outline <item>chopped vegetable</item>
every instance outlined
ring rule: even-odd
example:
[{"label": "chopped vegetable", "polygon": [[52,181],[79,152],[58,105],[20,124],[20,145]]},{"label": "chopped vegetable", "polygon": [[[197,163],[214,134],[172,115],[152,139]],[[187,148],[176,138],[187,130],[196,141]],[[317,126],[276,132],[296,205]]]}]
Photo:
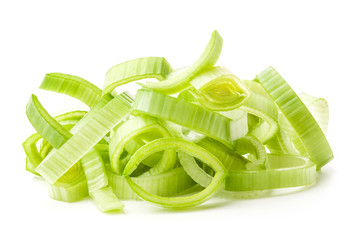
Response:
[{"label": "chopped vegetable", "polygon": [[[259,191],[282,188],[307,186],[316,183],[316,172],[333,158],[333,153],[325,135],[328,127],[329,109],[325,99],[303,94],[297,95],[277,71],[272,66],[258,74],[254,80],[241,80],[225,67],[215,65],[221,53],[223,41],[219,33],[214,31],[206,48],[198,60],[189,67],[173,69],[166,59],[161,57],[138,58],[115,65],[106,74],[103,90],[83,78],[61,73],[48,73],[39,88],[74,97],[90,107],[90,111],[72,111],[54,117],[49,114],[35,95],[31,95],[26,108],[27,117],[36,131],[22,144],[26,157],[26,170],[48,181],[50,198],[71,203],[89,197],[93,199],[98,209],[103,212],[120,211],[124,206],[120,199],[142,199],[160,206],[174,209],[191,207],[204,203],[211,197],[226,196],[234,197],[245,196],[257,196]],[[134,81],[153,78],[159,81],[142,83],[134,98],[125,92],[118,94],[116,88]]]}]

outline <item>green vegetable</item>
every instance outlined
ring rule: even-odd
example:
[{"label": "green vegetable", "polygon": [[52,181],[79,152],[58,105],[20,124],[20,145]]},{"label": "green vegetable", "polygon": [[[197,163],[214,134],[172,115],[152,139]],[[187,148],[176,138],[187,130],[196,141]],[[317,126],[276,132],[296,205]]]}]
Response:
[{"label": "green vegetable", "polygon": [[[72,111],[53,117],[32,94],[26,107],[26,116],[36,131],[24,141],[23,146],[26,156],[26,170],[42,178],[49,183],[49,196],[59,201],[74,202],[90,196],[93,200],[101,212],[120,211],[124,206],[120,199],[142,199],[160,206],[174,209],[192,207],[203,203],[213,197],[245,198],[259,196],[264,190],[312,185],[317,181],[315,173],[334,157],[325,135],[329,120],[329,107],[325,99],[303,94],[297,95],[276,70],[270,67],[256,76],[254,80],[241,80],[225,67],[215,66],[221,52],[223,39],[215,30],[206,48],[198,60],[189,67],[175,69],[162,57],[138,58],[115,65],[107,72],[103,90],[82,78],[68,74],[50,73],[45,76],[40,88],[74,97],[90,107],[90,111]],[[142,87],[133,98],[126,92],[116,94],[117,87],[131,82],[155,77],[157,82],[139,83]]]}]

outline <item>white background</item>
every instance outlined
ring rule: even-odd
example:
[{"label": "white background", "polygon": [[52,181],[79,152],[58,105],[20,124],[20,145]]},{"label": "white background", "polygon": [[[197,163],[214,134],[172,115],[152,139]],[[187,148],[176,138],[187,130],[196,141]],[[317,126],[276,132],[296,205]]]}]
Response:
[{"label": "white background", "polygon": [[[193,239],[304,239],[346,239],[345,228],[345,179],[345,128],[346,12],[345,1],[180,1],[35,1],[5,1],[0,2],[0,58],[1,96],[0,209],[1,226],[0,239],[70,239],[74,238],[99,239],[121,239],[138,237],[144,239],[175,239],[179,237]],[[335,159],[324,167],[315,186],[304,191],[252,200],[211,201],[192,210],[173,212],[142,202],[125,202],[126,208],[122,214],[101,214],[91,200],[71,204],[55,201],[49,198],[45,184],[25,171],[25,156],[20,144],[34,131],[25,116],[25,106],[31,93],[35,93],[52,115],[73,107],[83,106],[65,96],[41,91],[38,87],[45,73],[58,72],[80,75],[102,88],[105,72],[112,66],[123,61],[139,57],[152,56],[163,56],[175,67],[190,65],[200,56],[214,28],[218,30],[224,40],[224,48],[218,64],[226,66],[242,79],[250,79],[271,64],[283,75],[296,92],[304,92],[326,98],[330,106],[330,126],[327,136],[334,151]]]}]

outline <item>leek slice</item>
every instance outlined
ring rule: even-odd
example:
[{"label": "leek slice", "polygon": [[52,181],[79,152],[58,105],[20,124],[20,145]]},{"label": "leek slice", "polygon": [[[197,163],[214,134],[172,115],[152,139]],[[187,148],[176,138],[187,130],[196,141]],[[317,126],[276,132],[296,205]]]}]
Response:
[{"label": "leek slice", "polygon": [[93,84],[86,80],[77,76],[67,74],[57,73],[49,73],[45,75],[45,76],[40,86],[40,90],[41,89],[52,91],[65,94],[80,100],[90,107],[94,106],[95,103],[97,103],[101,96],[102,90]]},{"label": "leek slice", "polygon": [[247,131],[247,125],[239,128],[239,121],[234,121],[219,114],[194,104],[186,102],[180,99],[165,95],[149,89],[140,89],[137,93],[136,97],[132,106],[132,114],[137,115],[142,114],[146,114],[166,120],[171,121],[182,126],[202,134],[209,136],[227,144],[246,135]]},{"label": "leek slice", "polygon": [[232,191],[247,191],[260,190],[305,186],[313,184],[316,182],[316,165],[307,158],[301,156],[280,154],[278,155],[268,154],[268,158],[266,164],[267,168],[264,170],[230,170],[226,179],[225,190]]},{"label": "leek slice", "polygon": [[[203,148],[193,143],[177,138],[160,138],[145,145],[134,154],[124,169],[123,174],[126,180],[134,192],[138,194],[143,199],[162,206],[172,208],[178,208],[191,207],[202,203],[217,193],[223,186],[227,172],[220,161],[213,155]],[[148,192],[135,183],[129,176],[136,168],[141,161],[154,152],[161,151],[171,149],[183,151],[191,155],[200,159],[204,163],[210,166],[215,172],[213,179],[209,185],[202,191],[193,195],[173,198],[159,196]]]},{"label": "leek slice", "polygon": [[56,181],[88,152],[119,122],[129,113],[130,105],[121,98],[122,97],[117,96],[96,113],[85,125],[70,138],[66,142],[65,144],[51,154],[46,157],[36,169],[36,171],[44,177],[48,182],[53,184]]},{"label": "leek slice", "polygon": [[204,106],[212,110],[221,111],[231,110],[236,108],[242,105],[246,101],[250,94],[250,93],[240,80],[231,72],[227,68],[223,67],[211,67],[198,74],[197,76],[190,81],[190,83],[196,91],[192,91],[196,96],[199,102]]},{"label": "leek slice", "polygon": [[240,155],[232,149],[214,139],[207,137],[198,142],[197,144],[205,149],[211,153],[221,161],[224,166],[227,170],[239,170],[246,169],[246,164],[250,163],[250,161],[242,156]]},{"label": "leek slice", "polygon": [[[102,158],[96,150],[91,150],[81,158],[83,169],[80,168],[81,164],[77,163],[59,179],[56,183],[49,186],[49,195],[56,200],[71,202],[76,201],[90,193],[99,209],[103,211],[116,210],[124,206],[119,202],[114,194],[107,190],[108,186],[108,179],[105,172]],[[84,116],[85,112],[70,112],[56,117],[57,120],[63,120],[60,122],[70,123],[70,124]],[[99,106],[104,105],[104,101],[100,101],[102,102],[95,104]],[[53,119],[48,114],[45,119]],[[64,136],[69,139],[70,133]],[[103,97],[102,100],[107,100],[107,97]],[[96,111],[98,107],[94,107],[94,111]],[[111,204],[109,201],[111,200],[115,201]],[[41,122],[44,123],[41,116]],[[42,156],[40,160],[42,161]]]},{"label": "leek slice", "polygon": [[198,133],[182,126],[174,123],[170,121],[163,121],[163,123],[166,128],[170,133],[172,136],[181,138],[187,141],[195,142],[199,142],[202,139],[206,137],[205,135]]},{"label": "leek slice", "polygon": [[[182,167],[178,167],[166,172],[155,175],[151,175],[135,177],[131,177],[132,181],[137,184],[146,191],[159,196],[170,197],[176,195],[185,191],[196,185],[196,184],[191,178],[184,170]],[[107,169],[107,173],[109,177],[109,183],[113,190],[116,195],[121,199],[133,199],[140,200],[139,196],[134,192],[125,179],[125,177],[112,172],[109,167]]]},{"label": "leek slice", "polygon": [[262,122],[256,127],[250,130],[249,134],[254,136],[259,139],[262,143],[266,142],[274,136],[278,128],[277,121],[278,111],[277,107],[273,101],[259,94],[252,92],[250,96],[247,100],[239,109],[245,111],[262,119]]},{"label": "leek slice", "polygon": [[325,99],[313,96],[306,93],[301,93],[303,94],[299,94],[299,97],[307,107],[313,116],[323,132],[326,134],[328,128],[329,118],[329,107],[327,102]]},{"label": "leek slice", "polygon": [[[308,159],[300,156],[288,155],[277,155],[269,154],[268,157],[266,170],[229,170],[226,180],[224,190],[229,191],[246,191],[265,190],[279,188],[283,188],[305,186],[314,184],[316,181],[316,165]],[[179,152],[179,158],[184,168],[194,181],[195,181],[204,187],[211,183],[212,177],[200,168],[192,157],[185,153]]]},{"label": "leek slice", "polygon": [[119,64],[114,66],[110,69],[106,73],[103,93],[110,93],[117,87],[130,82],[150,78],[155,78],[160,81],[164,80],[167,76],[173,69],[172,68],[165,58],[159,57],[147,57],[145,58],[141,58],[135,59],[125,62]]},{"label": "leek slice", "polygon": [[[43,159],[51,149],[51,145],[48,143],[46,144],[42,143],[41,151],[38,151],[37,146],[38,140],[39,142],[42,138],[41,134],[35,133],[23,142],[23,148],[27,156],[26,161],[26,170],[36,175],[40,176],[35,170],[37,166],[41,163]],[[86,113],[85,111],[71,111],[54,117],[55,120],[64,127],[67,131],[81,119]],[[49,114],[48,114],[40,104],[42,113],[47,114],[46,116],[49,120],[51,118]],[[45,125],[45,121],[37,125]]]},{"label": "leek slice", "polygon": [[248,135],[236,141],[235,148],[236,152],[242,155],[247,154],[249,154],[248,160],[251,161],[245,165],[248,170],[257,170],[266,168],[264,166],[267,160],[267,155],[266,150],[264,146],[259,140],[254,137],[250,135]]},{"label": "leek slice", "polygon": [[309,158],[311,158],[316,164],[318,170],[333,158],[333,153],[327,140],[323,132],[310,112],[292,89],[276,70],[273,67],[269,67],[257,76],[256,78],[263,86],[268,93],[274,100],[297,134],[303,145]]},{"label": "leek slice", "polygon": [[26,108],[26,113],[28,118],[30,122],[40,135],[44,137],[53,147],[58,148],[64,143],[65,143],[68,138],[73,135],[62,126],[52,117],[48,113],[43,107],[35,95],[32,94]]},{"label": "leek slice", "polygon": [[[125,122],[116,129],[110,140],[109,150],[111,166],[113,171],[118,174],[121,174],[124,166],[121,165],[120,157],[126,145],[130,140],[139,135],[145,133],[149,133],[155,136],[153,138],[162,137],[169,137],[170,135],[166,129],[159,124],[157,120],[151,117],[147,116],[139,117],[132,118]],[[160,168],[158,173],[166,171],[172,168],[175,164],[175,155],[174,151],[168,151],[163,155],[170,155],[166,156],[167,160]],[[157,169],[152,171],[157,171]]]},{"label": "leek slice", "polygon": [[48,187],[49,196],[56,200],[67,202],[73,202],[81,200],[89,195],[88,188],[88,184],[84,172],[80,163],[77,163],[62,176],[58,181],[53,184],[49,184]]},{"label": "leek slice", "polygon": [[43,159],[36,146],[38,141],[42,138],[38,133],[35,133],[25,140],[22,145],[27,157],[26,158],[26,170],[34,174],[39,176],[39,175],[35,170],[36,167],[41,163]]},{"label": "leek slice", "polygon": [[189,83],[192,79],[194,77],[202,70],[212,66],[216,63],[221,53],[223,40],[219,33],[215,30],[212,34],[208,44],[199,59],[189,68],[185,71],[171,78],[167,78],[166,80],[158,82],[148,82],[140,85],[144,87],[154,89],[163,93],[169,94],[176,93],[188,87],[189,87]]},{"label": "leek slice", "polygon": [[111,187],[104,187],[106,188],[101,188],[91,192],[90,194],[91,198],[95,201],[97,207],[101,212],[105,212],[116,211],[123,209],[124,207],[123,202],[122,204],[114,193]]}]

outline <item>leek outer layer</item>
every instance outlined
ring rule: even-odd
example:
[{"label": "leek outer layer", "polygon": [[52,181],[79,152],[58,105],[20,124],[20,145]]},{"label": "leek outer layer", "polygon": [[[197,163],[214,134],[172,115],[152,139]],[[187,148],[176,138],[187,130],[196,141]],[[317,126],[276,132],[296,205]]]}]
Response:
[{"label": "leek outer layer", "polygon": [[139,58],[124,62],[114,66],[106,72],[103,94],[112,92],[117,87],[130,82],[140,80],[142,79],[155,78],[160,81],[164,80],[173,69],[172,68],[165,58],[159,57],[148,57],[144,58]]},{"label": "leek outer layer", "polygon": [[102,90],[93,84],[86,80],[77,76],[67,74],[57,73],[49,73],[45,75],[45,76],[40,86],[40,90],[41,89],[52,91],[65,94],[77,99],[83,102],[90,107],[97,103],[100,98],[102,94]]},{"label": "leek outer layer", "polygon": [[[145,145],[134,154],[126,166],[123,173],[126,180],[134,192],[135,192],[142,198],[152,203],[158,204],[165,207],[172,208],[180,208],[191,207],[202,203],[217,193],[224,185],[224,180],[227,174],[227,171],[219,160],[209,152],[203,148],[193,143],[177,138],[160,138]],[[188,196],[176,197],[172,198],[155,195],[146,191],[132,180],[129,176],[136,168],[140,162],[152,153],[161,151],[171,149],[182,151],[200,159],[204,163],[210,166],[215,172],[213,179],[209,185],[205,189],[198,193]]]},{"label": "leek outer layer", "polygon": [[154,89],[158,91],[163,93],[170,94],[176,93],[190,86],[189,82],[202,70],[212,66],[216,63],[221,53],[223,40],[219,33],[215,30],[213,32],[208,44],[200,57],[191,67],[179,74],[171,78],[167,78],[166,80],[158,82],[148,82],[140,85],[144,87]]},{"label": "leek outer layer", "polygon": [[66,142],[62,147],[46,157],[36,169],[36,171],[44,177],[48,182],[53,184],[55,182],[98,143],[113,127],[129,114],[130,105],[121,98],[117,96],[106,105],[99,111],[78,131],[70,138]]},{"label": "leek outer layer", "polygon": [[317,169],[321,168],[333,158],[333,153],[327,140],[323,132],[310,112],[294,91],[282,77],[273,67],[269,67],[260,74],[256,76],[256,80],[260,82],[268,93],[277,104],[280,110],[288,120],[292,127],[299,137],[306,150],[306,156],[316,163]]},{"label": "leek outer layer", "polygon": [[[134,138],[139,136],[144,133],[152,135],[154,137],[169,137],[170,135],[166,129],[160,125],[158,121],[154,118],[147,116],[139,117],[135,117],[128,120],[118,127],[114,133],[111,137],[109,147],[110,161],[112,169],[116,174],[121,174],[123,169],[120,159],[122,153],[127,144]],[[163,155],[169,155],[162,158],[168,158],[158,166],[158,165],[149,171],[160,173],[169,170],[174,167],[175,163],[175,152],[168,150]]]},{"label": "leek outer layer", "polygon": [[206,109],[200,106],[163,94],[157,92],[149,89],[140,89],[137,93],[135,100],[133,104],[131,113],[135,115],[146,114],[173,122],[197,132],[216,139],[227,144],[246,135],[247,131],[247,125],[243,126],[242,122],[234,121],[218,113]]},{"label": "leek outer layer", "polygon": [[246,101],[250,94],[250,93],[242,82],[231,72],[227,68],[218,66],[219,67],[212,67],[205,70],[200,73],[189,82],[194,87],[195,91],[191,90],[196,96],[198,100],[203,106],[216,111],[222,111],[231,110],[236,108],[240,106]]}]

